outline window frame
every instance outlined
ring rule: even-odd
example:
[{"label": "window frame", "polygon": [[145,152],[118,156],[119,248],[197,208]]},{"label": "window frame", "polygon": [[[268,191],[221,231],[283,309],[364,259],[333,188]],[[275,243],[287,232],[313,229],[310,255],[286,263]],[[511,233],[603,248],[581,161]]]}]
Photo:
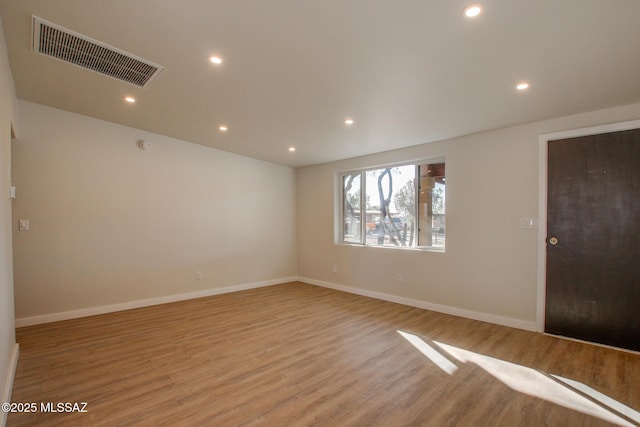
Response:
[{"label": "window frame", "polygon": [[[420,166],[427,164],[444,163],[446,172],[446,156],[433,156],[435,157],[422,158],[414,160],[384,164],[336,172],[336,187],[335,200],[337,207],[335,210],[335,221],[336,227],[334,235],[335,239],[335,244],[341,245],[374,248],[379,248],[441,252],[446,252],[446,242],[443,247],[422,245],[408,246],[374,245],[366,244],[366,176],[367,172],[383,169],[406,166],[414,166],[414,210],[416,241],[420,241],[418,234],[420,229],[419,212],[420,180]],[[344,189],[345,177],[360,174],[360,242],[355,242],[345,241],[345,194]],[[446,219],[446,183],[445,190],[444,210]],[[445,239],[447,234],[445,229]]]}]

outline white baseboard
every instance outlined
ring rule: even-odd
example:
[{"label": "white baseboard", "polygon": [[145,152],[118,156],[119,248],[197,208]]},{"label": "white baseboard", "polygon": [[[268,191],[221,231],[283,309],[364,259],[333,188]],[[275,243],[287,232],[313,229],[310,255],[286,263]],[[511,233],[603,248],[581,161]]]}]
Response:
[{"label": "white baseboard", "polygon": [[536,331],[536,323],[513,318],[473,311],[404,297],[317,280],[305,277],[288,277],[272,280],[204,290],[200,291],[109,305],[16,319],[16,327],[22,327],[96,315],[150,306],[204,297],[257,288],[297,281],[363,296],[452,315],[530,331]]},{"label": "white baseboard", "polygon": [[304,277],[298,277],[299,281],[315,285],[345,292],[373,298],[386,301],[428,310],[457,316],[520,329],[530,331],[536,331],[536,322],[523,320],[464,309],[422,301],[374,291],[351,287]]},{"label": "white baseboard", "polygon": [[[7,372],[6,373],[6,381],[4,385],[4,389],[2,395],[0,399],[0,403],[9,402],[11,401],[11,397],[13,385],[19,354],[19,344],[15,343],[14,346]],[[6,424],[7,415],[4,411],[0,411],[0,426],[4,427]]]},{"label": "white baseboard", "polygon": [[133,301],[110,305],[101,306],[29,317],[17,318],[15,322],[15,327],[22,327],[65,320],[84,317],[132,309],[174,302],[205,297],[234,292],[280,284],[296,281],[298,277],[286,277],[272,280],[230,286],[221,288],[216,288],[199,291],[140,300]]}]

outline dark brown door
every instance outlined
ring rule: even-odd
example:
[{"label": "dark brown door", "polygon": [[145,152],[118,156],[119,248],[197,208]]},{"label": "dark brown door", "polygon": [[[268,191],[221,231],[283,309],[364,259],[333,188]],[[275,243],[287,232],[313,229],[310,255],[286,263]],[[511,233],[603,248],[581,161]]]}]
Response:
[{"label": "dark brown door", "polygon": [[640,129],[631,130],[552,141],[548,141],[548,182],[547,259],[545,332],[640,351]]}]

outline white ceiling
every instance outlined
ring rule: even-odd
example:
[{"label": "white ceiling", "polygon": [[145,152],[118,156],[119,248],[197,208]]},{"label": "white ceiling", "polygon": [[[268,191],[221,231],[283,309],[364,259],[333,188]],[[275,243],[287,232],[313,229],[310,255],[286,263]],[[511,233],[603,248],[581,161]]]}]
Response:
[{"label": "white ceiling", "polygon": [[[0,10],[18,98],[293,167],[337,160],[487,130],[640,101],[640,0],[482,0],[483,13],[472,21],[461,13],[471,1],[445,0],[0,0]],[[147,89],[141,89],[30,51],[31,15],[39,17],[166,67],[164,73]],[[215,66],[207,60],[214,53],[224,57],[222,66]],[[517,93],[514,85],[528,79],[531,89]],[[230,126],[226,135],[216,131],[219,123]],[[129,94],[138,100],[133,106],[122,101]],[[343,125],[346,117],[356,119],[353,127]],[[290,154],[289,145],[298,149]]]}]

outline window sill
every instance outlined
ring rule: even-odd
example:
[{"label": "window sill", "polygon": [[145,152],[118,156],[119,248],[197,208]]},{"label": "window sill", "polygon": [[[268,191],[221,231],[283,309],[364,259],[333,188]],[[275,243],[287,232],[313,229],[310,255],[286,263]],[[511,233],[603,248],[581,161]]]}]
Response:
[{"label": "window sill", "polygon": [[334,245],[341,246],[354,247],[358,247],[376,249],[404,250],[405,251],[431,252],[442,253],[446,253],[445,248],[435,247],[413,247],[391,246],[385,246],[367,245],[358,243],[338,242]]}]

